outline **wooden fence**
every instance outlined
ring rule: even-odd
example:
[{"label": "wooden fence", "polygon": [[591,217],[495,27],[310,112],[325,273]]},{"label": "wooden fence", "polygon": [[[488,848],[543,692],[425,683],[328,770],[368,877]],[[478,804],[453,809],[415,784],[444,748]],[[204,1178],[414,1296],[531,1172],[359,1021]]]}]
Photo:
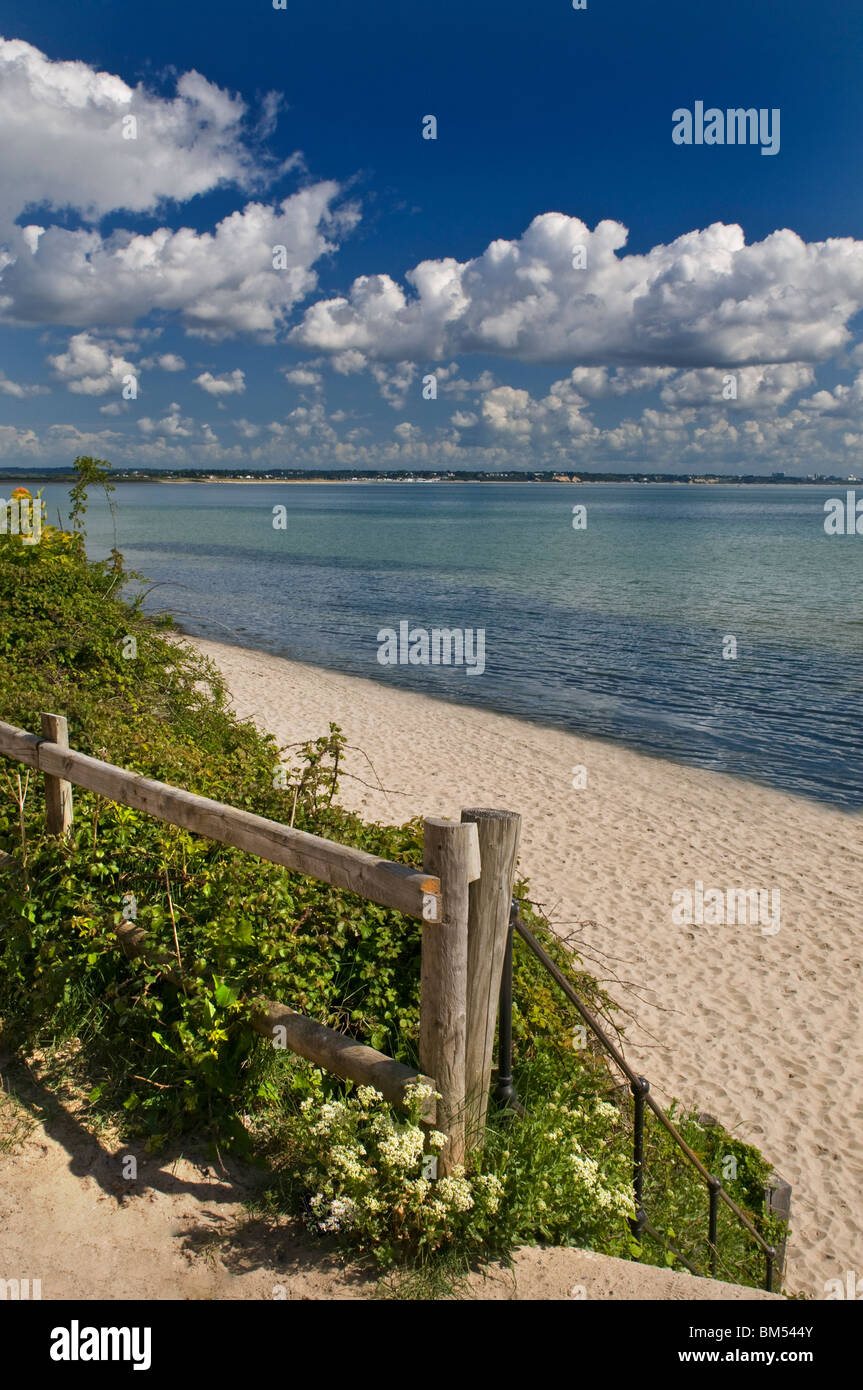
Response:
[{"label": "wooden fence", "polygon": [[[386,906],[422,922],[419,1072],[277,1003],[267,1000],[252,1021],[257,1031],[341,1077],[375,1086],[391,1103],[403,1103],[405,1086],[421,1077],[432,1081],[440,1100],[425,1110],[424,1119],[448,1135],[438,1172],[447,1173],[482,1143],[490,1083],[496,1014],[520,830],[520,817],[514,812],[474,808],[463,809],[460,823],[433,817],[424,820],[424,863],[421,872],[123,769],[70,749],[66,717],[43,713],[41,738],[0,721],[0,753],[45,774],[46,828],[51,835],[68,836],[73,822],[72,783],[155,817]],[[129,956],[147,955],[177,980],[168,960],[147,949],[144,930],[125,923],[117,931],[118,946]]]}]

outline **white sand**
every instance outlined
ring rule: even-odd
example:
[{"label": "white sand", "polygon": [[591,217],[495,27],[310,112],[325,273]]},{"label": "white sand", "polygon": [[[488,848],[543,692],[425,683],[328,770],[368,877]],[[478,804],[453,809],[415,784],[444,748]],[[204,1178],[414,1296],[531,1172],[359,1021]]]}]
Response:
[{"label": "white sand", "polygon": [[[823,1299],[824,1281],[854,1269],[863,1278],[863,1030],[859,1016],[863,948],[863,818],[727,776],[658,760],[615,746],[219,643],[195,643],[223,669],[239,716],[252,718],[285,745],[325,733],[330,719],[343,726],[351,750],[341,800],[367,816],[396,824],[416,814],[458,816],[463,806],[484,805],[518,810],[523,818],[521,868],[531,879],[532,891],[564,932],[574,928],[587,964],[629,1014],[626,1053],[664,1103],[676,1096],[714,1114],[742,1138],[756,1144],[794,1188],[787,1286]],[[781,889],[781,929],[770,937],[754,925],[676,926],[671,921],[672,892],[700,881],[707,887]],[[572,789],[573,766],[587,767],[587,788]]]}]

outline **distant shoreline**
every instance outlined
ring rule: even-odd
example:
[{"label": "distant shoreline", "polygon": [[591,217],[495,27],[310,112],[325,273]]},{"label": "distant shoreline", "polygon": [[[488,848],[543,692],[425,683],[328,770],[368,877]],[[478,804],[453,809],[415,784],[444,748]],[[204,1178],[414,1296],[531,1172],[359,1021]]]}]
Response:
[{"label": "distant shoreline", "polygon": [[[767,477],[748,475],[744,477],[724,476],[594,476],[467,476],[381,475],[348,477],[323,475],[292,477],[245,476],[237,475],[130,476],[120,473],[110,475],[113,484],[204,485],[329,485],[334,486],[412,484],[499,484],[578,487],[597,486],[718,487],[726,486],[817,487],[852,488],[863,487],[863,479],[831,477]],[[0,470],[0,488],[30,483],[44,485],[72,483],[77,475],[70,471],[54,474],[21,471],[7,472]]]},{"label": "distant shoreline", "polygon": [[170,483],[189,485],[200,483],[227,483],[233,485],[339,485],[344,486],[378,484],[437,483],[441,484],[492,483],[524,486],[543,485],[575,487],[612,485],[672,487],[681,486],[756,486],[761,485],[780,486],[855,486],[855,482],[841,479],[807,480],[759,480],[752,482],[736,479],[703,480],[633,479],[597,479],[589,478],[545,480],[504,478],[498,479],[466,479],[452,478],[438,479],[364,478],[341,479],[323,478],[281,479],[249,479],[242,477],[195,479],[190,478],[122,480],[127,482],[138,481],[152,481],[163,485]]}]

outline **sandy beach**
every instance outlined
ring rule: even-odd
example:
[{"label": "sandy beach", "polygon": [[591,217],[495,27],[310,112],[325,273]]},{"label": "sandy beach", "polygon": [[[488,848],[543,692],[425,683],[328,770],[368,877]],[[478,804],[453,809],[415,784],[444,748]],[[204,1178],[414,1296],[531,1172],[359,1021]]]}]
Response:
[{"label": "sandy beach", "polygon": [[[584,960],[621,1006],[628,1058],[648,1079],[660,1100],[694,1101],[763,1152],[794,1190],[786,1288],[823,1299],[825,1280],[863,1269],[863,1034],[858,1003],[863,949],[863,818],[722,774],[655,759],[620,747],[224,644],[195,642],[224,672],[238,714],[271,731],[283,746],[322,734],[331,720],[342,726],[350,747],[340,799],[368,817],[397,824],[417,814],[458,816],[463,805],[487,805],[517,810],[523,817],[520,867],[560,933],[574,933]],[[780,890],[779,930],[754,923],[679,926],[672,921],[672,893],[699,883],[708,887]],[[587,785],[574,789],[573,768],[585,768]]]}]

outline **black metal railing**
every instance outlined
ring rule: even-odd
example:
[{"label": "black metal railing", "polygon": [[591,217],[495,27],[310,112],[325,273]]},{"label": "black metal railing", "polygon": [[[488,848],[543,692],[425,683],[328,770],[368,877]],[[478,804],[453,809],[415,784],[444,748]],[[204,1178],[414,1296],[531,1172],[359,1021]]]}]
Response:
[{"label": "black metal railing", "polygon": [[630,1221],[631,1232],[640,1245],[644,1233],[662,1244],[694,1275],[704,1274],[650,1224],[643,1206],[645,1110],[649,1108],[705,1182],[708,1192],[708,1240],[710,1277],[716,1277],[718,1257],[717,1229],[720,1200],[728,1207],[763,1253],[765,1260],[764,1289],[772,1291],[777,1248],[766,1241],[749,1218],[686,1142],[662,1108],[651,1095],[648,1081],[634,1072],[618,1048],[580,998],[563,972],[522,920],[518,900],[513,898],[500,994],[499,1063],[495,1097],[501,1104],[524,1113],[518,1099],[512,1073],[513,933],[516,929],[529,949],[565,994],[601,1045],[627,1079],[633,1098],[633,1188],[636,1213]]}]

